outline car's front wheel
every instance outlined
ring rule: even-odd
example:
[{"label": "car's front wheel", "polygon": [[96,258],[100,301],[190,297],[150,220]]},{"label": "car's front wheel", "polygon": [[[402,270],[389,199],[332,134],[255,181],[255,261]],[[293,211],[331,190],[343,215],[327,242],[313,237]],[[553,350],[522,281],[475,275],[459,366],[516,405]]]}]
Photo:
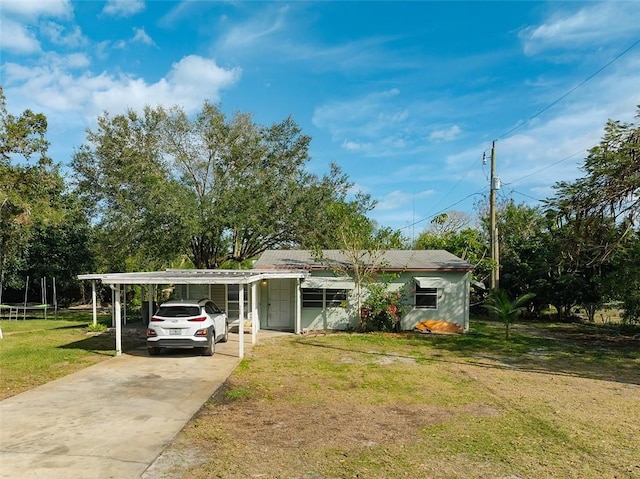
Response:
[{"label": "car's front wheel", "polygon": [[225,322],[225,324],[224,328],[225,328],[223,337],[220,340],[220,342],[225,343],[228,341],[229,334],[229,330],[228,323]]}]

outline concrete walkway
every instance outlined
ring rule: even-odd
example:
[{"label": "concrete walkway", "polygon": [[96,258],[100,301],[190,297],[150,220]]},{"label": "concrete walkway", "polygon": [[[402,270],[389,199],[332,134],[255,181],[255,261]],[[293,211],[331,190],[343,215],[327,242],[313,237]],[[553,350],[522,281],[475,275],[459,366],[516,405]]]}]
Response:
[{"label": "concrete walkway", "polygon": [[[145,349],[134,350],[0,402],[0,478],[88,479],[93,478],[139,478],[190,419],[225,381],[239,363],[237,334],[230,334],[229,343],[217,345],[214,357],[197,356],[191,352],[171,351],[156,357],[149,357]],[[245,334],[245,352],[251,349],[251,335]]]}]

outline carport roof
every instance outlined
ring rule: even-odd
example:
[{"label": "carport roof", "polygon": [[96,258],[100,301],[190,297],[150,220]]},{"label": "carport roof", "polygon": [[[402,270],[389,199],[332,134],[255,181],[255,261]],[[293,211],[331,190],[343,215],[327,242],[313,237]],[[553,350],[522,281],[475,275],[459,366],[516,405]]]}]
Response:
[{"label": "carport roof", "polygon": [[248,284],[263,280],[274,279],[298,279],[306,278],[310,273],[298,270],[277,271],[269,270],[217,270],[171,269],[171,270],[151,272],[110,273],[98,274],[88,274],[78,275],[79,280],[98,280],[106,284],[151,284],[155,285],[162,284]]}]

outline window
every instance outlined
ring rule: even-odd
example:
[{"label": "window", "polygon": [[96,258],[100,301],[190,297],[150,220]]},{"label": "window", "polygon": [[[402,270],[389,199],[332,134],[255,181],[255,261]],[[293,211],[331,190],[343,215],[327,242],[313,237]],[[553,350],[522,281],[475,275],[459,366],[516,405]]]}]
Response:
[{"label": "window", "polygon": [[200,308],[197,306],[191,306],[169,305],[167,306],[161,306],[156,314],[156,316],[171,318],[189,317],[196,316],[200,315]]},{"label": "window", "polygon": [[438,288],[422,288],[416,285],[415,298],[415,307],[422,309],[438,309]]},{"label": "window", "polygon": [[323,308],[323,294],[324,290],[316,288],[312,288],[310,289],[303,289],[302,294],[302,306],[305,308]]},{"label": "window", "polygon": [[347,298],[347,294],[346,290],[338,289],[307,288],[302,290],[302,306],[305,308],[325,308],[334,307],[332,308],[342,307]]},{"label": "window", "polygon": [[214,302],[208,300],[205,304],[205,311],[209,314],[217,314],[221,313],[221,311]]},{"label": "window", "polygon": [[344,302],[346,302],[347,298],[346,290],[329,289],[325,290],[326,296],[326,307],[342,307]]}]

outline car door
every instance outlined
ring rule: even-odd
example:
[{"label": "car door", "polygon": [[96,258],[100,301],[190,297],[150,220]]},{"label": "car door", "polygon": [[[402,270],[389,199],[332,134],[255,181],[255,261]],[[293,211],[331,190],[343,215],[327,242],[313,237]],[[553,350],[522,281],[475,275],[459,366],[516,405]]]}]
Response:
[{"label": "car door", "polygon": [[205,309],[210,316],[213,320],[214,324],[215,335],[214,341],[218,341],[219,337],[220,339],[224,333],[225,324],[225,320],[221,310],[212,301],[208,301],[205,305]]}]

